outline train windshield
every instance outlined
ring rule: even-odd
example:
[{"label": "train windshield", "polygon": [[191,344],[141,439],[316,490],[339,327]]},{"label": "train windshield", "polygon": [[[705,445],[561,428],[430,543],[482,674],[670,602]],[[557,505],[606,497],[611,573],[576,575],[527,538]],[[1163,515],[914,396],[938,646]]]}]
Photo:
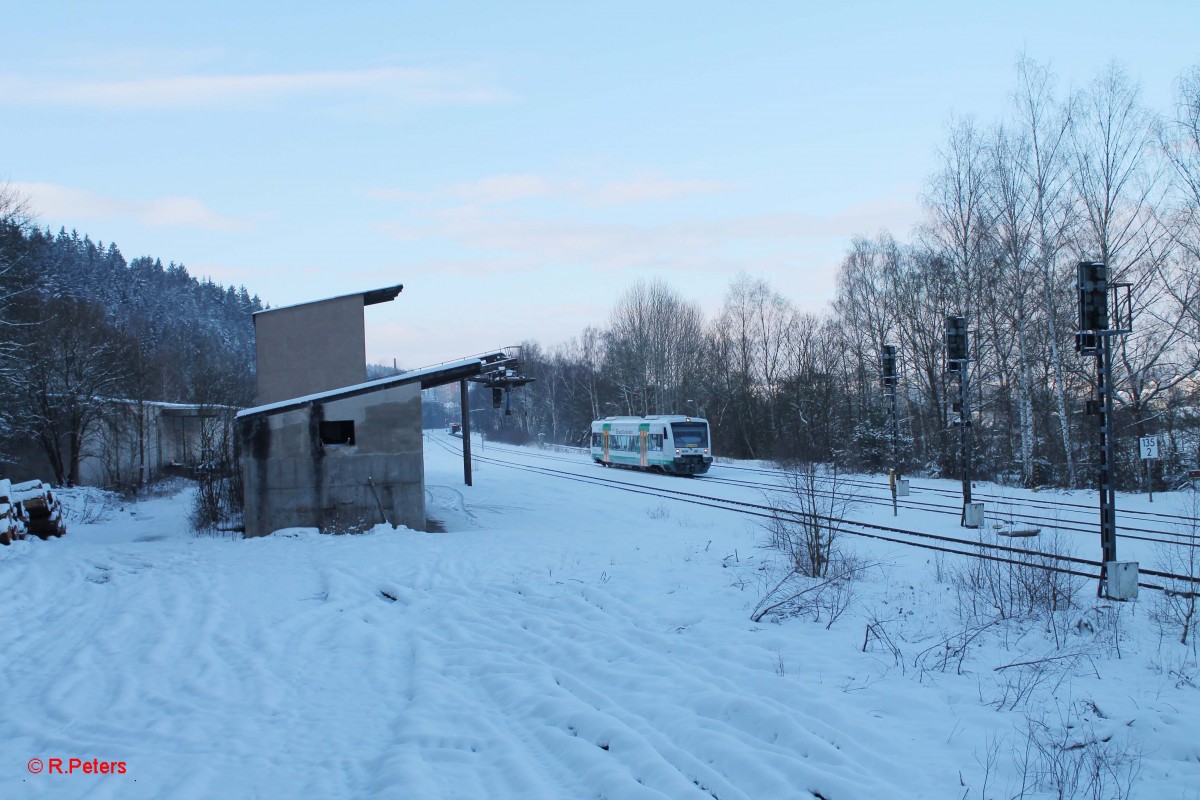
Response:
[{"label": "train windshield", "polygon": [[676,448],[708,448],[708,433],[707,426],[702,423],[672,423],[671,426]]}]

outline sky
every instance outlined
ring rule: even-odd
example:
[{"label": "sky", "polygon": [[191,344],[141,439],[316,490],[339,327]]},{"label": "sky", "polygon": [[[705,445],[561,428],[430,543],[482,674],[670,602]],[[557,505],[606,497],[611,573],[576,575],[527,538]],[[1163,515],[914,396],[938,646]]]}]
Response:
[{"label": "sky", "polygon": [[606,321],[616,299],[638,279],[660,279],[713,315],[736,274],[760,276],[804,311],[820,312],[833,296],[837,267],[853,236],[888,231],[905,240],[921,216],[920,198],[951,119],[971,115],[984,124],[1003,118],[1021,53],[1051,67],[1063,92],[1084,87],[1113,59],[1141,83],[1147,106],[1168,112],[1177,75],[1200,62],[1200,2],[865,2],[661,3],[390,2],[20,3],[3,0],[4,47],[0,49],[0,178],[27,196],[40,225],[116,243],[128,260],[145,254],[186,265],[191,274],[245,287],[274,307],[401,283],[406,287],[396,302],[366,308],[368,361],[413,368],[532,339],[550,348]]}]

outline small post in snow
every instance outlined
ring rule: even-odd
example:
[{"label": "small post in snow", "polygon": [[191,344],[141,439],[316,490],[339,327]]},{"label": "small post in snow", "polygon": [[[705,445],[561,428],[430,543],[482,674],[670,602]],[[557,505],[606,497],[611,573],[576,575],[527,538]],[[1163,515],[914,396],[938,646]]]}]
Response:
[{"label": "small post in snow", "polygon": [[468,383],[466,379],[460,380],[461,428],[463,443],[464,473],[464,481],[466,486],[472,486],[471,449],[471,433],[468,394]]},{"label": "small post in snow", "polygon": [[890,472],[889,479],[893,508],[893,517],[898,516],[897,494],[896,471],[894,468]]},{"label": "small post in snow", "polygon": [[1153,503],[1152,481],[1151,462],[1158,458],[1158,441],[1156,436],[1147,436],[1139,438],[1140,454],[1141,458],[1145,464],[1145,468],[1149,502]]}]

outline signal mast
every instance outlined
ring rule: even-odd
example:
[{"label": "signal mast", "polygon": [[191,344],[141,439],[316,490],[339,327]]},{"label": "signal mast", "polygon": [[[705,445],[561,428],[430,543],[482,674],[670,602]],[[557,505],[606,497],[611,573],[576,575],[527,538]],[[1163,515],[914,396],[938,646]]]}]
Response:
[{"label": "signal mast", "polygon": [[881,357],[881,385],[890,401],[892,460],[892,467],[890,479],[890,485],[893,504],[893,515],[898,516],[897,493],[897,484],[901,479],[899,464],[899,435],[897,401],[897,386],[898,382],[897,367],[897,349],[895,345],[886,344],[882,346]]},{"label": "signal mast", "polygon": [[960,428],[960,458],[962,485],[963,507],[960,523],[963,527],[978,528],[983,524],[983,504],[972,502],[972,454],[971,425],[969,405],[969,364],[971,360],[969,352],[969,338],[966,318],[962,316],[947,316],[945,320],[945,373],[958,377],[959,399],[952,404],[952,411],[959,413],[955,422]]},{"label": "signal mast", "polygon": [[1137,597],[1137,562],[1117,562],[1117,552],[1111,427],[1113,414],[1112,340],[1132,332],[1131,284],[1110,282],[1108,266],[1102,261],[1082,261],[1078,263],[1079,327],[1076,337],[1076,350],[1083,355],[1095,357],[1096,392],[1094,398],[1086,402],[1086,414],[1098,416],[1098,462],[1097,481],[1099,493],[1100,527],[1102,560],[1097,596],[1120,600]]}]

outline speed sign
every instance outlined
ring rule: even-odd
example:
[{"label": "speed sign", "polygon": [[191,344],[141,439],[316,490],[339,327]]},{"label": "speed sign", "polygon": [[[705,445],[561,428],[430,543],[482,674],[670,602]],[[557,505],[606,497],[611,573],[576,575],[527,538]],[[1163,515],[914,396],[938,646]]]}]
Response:
[{"label": "speed sign", "polygon": [[1158,441],[1157,437],[1151,436],[1146,437],[1141,437],[1139,441],[1140,445],[1140,456],[1142,460],[1158,459]]}]

